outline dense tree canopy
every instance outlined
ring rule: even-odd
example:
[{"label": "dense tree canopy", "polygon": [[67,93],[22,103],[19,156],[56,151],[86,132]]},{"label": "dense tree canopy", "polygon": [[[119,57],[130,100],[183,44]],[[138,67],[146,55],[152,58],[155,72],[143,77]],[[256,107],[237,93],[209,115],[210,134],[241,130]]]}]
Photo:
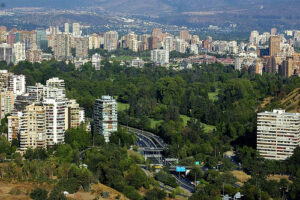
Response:
[{"label": "dense tree canopy", "polygon": [[[227,171],[233,168],[231,161],[224,160],[222,156],[225,151],[234,149],[237,153],[238,161],[242,163],[242,169],[251,175],[251,179],[240,189],[248,199],[257,199],[257,195],[261,195],[263,199],[278,198],[280,189],[288,185],[290,199],[297,199],[299,195],[299,157],[294,156],[286,162],[265,161],[256,153],[256,113],[267,109],[278,108],[278,104],[272,103],[262,109],[261,102],[267,97],[272,96],[275,102],[295,89],[300,87],[300,77],[293,77],[287,78],[272,74],[259,75],[248,73],[247,70],[237,71],[231,66],[225,66],[221,64],[205,65],[196,65],[190,70],[177,71],[160,67],[147,66],[143,69],[130,68],[122,65],[117,61],[110,62],[106,58],[100,71],[95,71],[90,63],[83,66],[79,71],[75,71],[74,64],[51,60],[38,63],[21,62],[14,66],[0,63],[0,69],[6,69],[17,74],[25,74],[27,85],[32,85],[38,82],[44,83],[48,79],[56,76],[65,80],[67,97],[76,99],[85,110],[88,118],[93,117],[93,106],[95,99],[105,95],[110,95],[116,97],[118,101],[129,106],[124,109],[118,111],[119,123],[154,132],[160,136],[169,144],[164,153],[166,157],[178,157],[181,163],[188,165],[193,165],[195,161],[199,161],[211,169],[224,165],[223,174],[210,170],[200,176],[202,181],[192,199],[217,199],[221,193],[222,187],[221,182],[226,182],[224,187],[227,193],[232,194],[237,191],[232,185],[235,180]],[[57,147],[53,152],[53,157],[45,155],[41,152],[27,151],[27,160],[23,161],[16,156],[16,162],[9,163],[10,173],[3,171],[2,176],[24,179],[42,177],[47,180],[51,180],[51,176],[58,175],[64,181],[68,182],[74,178],[79,179],[73,188],[84,187],[88,184],[80,180],[92,173],[95,179],[112,187],[124,193],[131,199],[142,199],[136,189],[149,187],[153,180],[146,179],[140,168],[136,166],[136,160],[130,157],[127,152],[127,148],[134,143],[135,137],[122,130],[112,134],[111,143],[104,144],[103,139],[97,135],[93,135],[80,128],[66,131],[66,144]],[[286,173],[292,176],[293,184],[289,184],[271,182],[266,180],[267,175],[276,173]],[[15,149],[4,138],[0,138],[0,153],[11,156]],[[53,167],[38,171],[37,174],[29,173],[22,177],[18,170],[25,167],[29,168],[38,165],[42,168],[46,168],[46,163]],[[88,167],[88,172],[77,171],[83,161]],[[58,186],[49,196],[62,195]],[[77,168],[76,173],[69,173],[72,168]],[[4,122],[1,131],[7,131]],[[91,146],[99,146],[96,148],[86,149]],[[121,55],[125,52],[113,52]],[[90,184],[92,180],[85,178]],[[295,155],[300,154],[297,149]],[[196,168],[193,173],[198,174]],[[208,125],[214,128],[208,129]]]}]

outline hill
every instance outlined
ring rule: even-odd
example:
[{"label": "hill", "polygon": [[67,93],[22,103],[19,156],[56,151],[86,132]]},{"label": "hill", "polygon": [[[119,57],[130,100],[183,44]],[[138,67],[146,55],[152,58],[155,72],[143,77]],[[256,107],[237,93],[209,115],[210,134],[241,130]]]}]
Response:
[{"label": "hill", "polygon": [[53,9],[79,9],[85,11],[94,11],[100,13],[104,16],[114,16],[118,15],[135,16],[150,18],[154,21],[165,24],[171,24],[180,26],[195,27],[212,25],[224,26],[234,23],[238,25],[238,29],[248,31],[255,29],[262,31],[266,31],[275,26],[281,29],[296,29],[300,27],[300,18],[299,14],[300,2],[299,0],[215,0],[63,0],[30,0],[0,0],[4,8],[37,7],[42,8],[46,11]]},{"label": "hill", "polygon": [[280,108],[284,109],[288,112],[299,112],[300,114],[300,88],[297,88],[288,94],[284,95],[280,98],[268,97],[264,99],[260,106],[264,109],[270,110],[274,108]]},{"label": "hill", "polygon": [[[260,14],[268,13],[274,15],[281,15],[285,13],[292,15],[291,11],[299,9],[300,2],[296,0],[221,0],[63,0],[65,1],[57,0],[30,0],[32,1],[24,0],[1,0],[0,2],[5,4],[5,6],[9,8],[16,7],[41,7],[65,9],[83,7],[91,7],[95,8],[100,7],[106,11],[128,13],[134,11],[138,14],[143,14],[146,10],[146,14],[157,13],[164,15],[173,12],[188,12],[211,11],[222,11],[224,12],[241,10],[245,11],[256,10],[255,14],[262,13]],[[282,6],[284,6],[285,10],[281,10]],[[275,11],[281,11],[279,12],[273,12]]]},{"label": "hill", "polygon": [[291,112],[299,112],[300,114],[300,88],[298,88],[296,89],[287,95],[280,101],[280,105],[286,109],[286,111]]},{"label": "hill", "polygon": [[[0,181],[0,199],[13,200],[30,200],[29,194],[37,185],[33,183],[12,183]],[[79,191],[73,194],[71,194],[67,195],[68,199],[77,200],[85,200],[102,199],[100,195],[104,192],[108,192],[109,196],[104,199],[111,200],[116,199],[125,200],[129,200],[123,194],[111,188],[100,183],[96,184],[93,184],[90,192]],[[50,185],[42,185],[38,186],[44,188],[48,190],[53,186]]]}]

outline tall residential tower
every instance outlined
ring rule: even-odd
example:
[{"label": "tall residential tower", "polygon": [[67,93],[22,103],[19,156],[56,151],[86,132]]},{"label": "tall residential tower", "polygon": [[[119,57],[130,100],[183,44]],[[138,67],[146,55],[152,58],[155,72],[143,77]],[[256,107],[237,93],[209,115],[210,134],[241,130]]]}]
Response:
[{"label": "tall residential tower", "polygon": [[273,112],[264,112],[258,113],[257,118],[257,149],[262,157],[267,159],[282,160],[286,159],[292,155],[295,148],[300,145],[300,113],[286,113],[285,110],[273,110]]},{"label": "tall residential tower", "polygon": [[102,98],[95,101],[94,110],[94,133],[96,134],[100,134],[104,135],[105,141],[109,143],[109,138],[112,132],[116,132],[118,127],[117,112],[117,103],[115,99],[113,97],[109,96],[102,96]]}]

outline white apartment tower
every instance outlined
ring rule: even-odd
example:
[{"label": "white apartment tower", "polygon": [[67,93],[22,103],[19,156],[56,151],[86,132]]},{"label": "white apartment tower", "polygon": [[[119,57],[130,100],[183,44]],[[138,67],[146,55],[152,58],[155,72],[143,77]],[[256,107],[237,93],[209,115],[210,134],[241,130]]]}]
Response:
[{"label": "white apartment tower", "polygon": [[25,76],[23,75],[12,75],[9,80],[10,84],[9,82],[9,89],[11,92],[12,90],[15,95],[16,96],[24,94],[26,92],[26,88],[25,83],[26,85]]},{"label": "white apartment tower", "polygon": [[163,43],[164,49],[168,50],[170,52],[174,50],[174,41],[173,37],[169,36],[165,37],[164,36]]},{"label": "white apartment tower", "polygon": [[300,113],[286,113],[285,110],[273,110],[273,112],[262,112],[257,114],[257,149],[262,157],[267,159],[282,160],[286,159],[292,155],[295,148],[300,145]]},{"label": "white apartment tower", "polygon": [[56,77],[54,77],[46,81],[46,87],[44,89],[44,95],[43,93],[44,98],[48,98],[59,99],[65,100],[66,95],[65,90],[65,85],[64,80],[60,79]]},{"label": "white apartment tower", "polygon": [[73,23],[73,36],[81,36],[80,24],[78,23]]},{"label": "white apartment tower", "polygon": [[20,62],[21,61],[27,60],[26,59],[25,48],[25,44],[23,43],[18,42],[14,44],[13,43],[14,51],[14,63],[16,64]]},{"label": "white apartment tower", "polygon": [[95,70],[100,70],[101,66],[101,56],[100,55],[96,53],[96,55],[95,53],[92,57],[92,65],[94,66]]},{"label": "white apartment tower", "polygon": [[65,108],[66,104],[65,100],[49,99],[44,99],[43,104],[43,105],[45,109],[46,119],[46,125],[47,143],[49,146],[53,146],[55,144],[59,144],[64,143],[65,122]]},{"label": "white apartment tower", "polygon": [[109,143],[109,138],[112,132],[116,132],[118,127],[117,114],[117,105],[116,101],[113,97],[109,96],[102,96],[102,98],[95,101],[94,110],[94,133],[96,134],[100,134],[104,135],[105,141]]},{"label": "white apartment tower", "polygon": [[156,50],[151,50],[151,61],[155,63],[155,64],[164,65],[168,65],[169,63],[169,52],[168,50],[158,49],[154,49]]},{"label": "white apartment tower", "polygon": [[35,98],[35,101],[41,101],[43,100],[44,90],[45,86],[40,83],[36,83],[36,85],[34,86],[27,86],[27,92],[29,95],[30,96]]},{"label": "white apartment tower", "polygon": [[69,24],[70,23],[65,23],[64,26],[64,32],[65,34],[69,34],[70,33]]},{"label": "white apartment tower", "polygon": [[47,144],[51,146],[55,144],[59,144],[64,142],[65,122],[65,109],[66,105],[65,90],[65,85],[64,80],[62,80],[56,77],[55,77],[46,81],[46,87],[44,88],[44,92],[43,97],[44,95],[43,105],[45,106],[46,120],[46,128],[47,140]]}]

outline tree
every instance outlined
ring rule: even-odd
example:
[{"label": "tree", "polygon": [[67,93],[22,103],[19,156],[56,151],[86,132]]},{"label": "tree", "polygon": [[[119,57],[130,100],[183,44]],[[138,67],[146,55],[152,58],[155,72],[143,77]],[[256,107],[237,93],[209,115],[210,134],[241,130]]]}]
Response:
[{"label": "tree", "polygon": [[127,130],[119,127],[117,132],[112,133],[110,137],[110,143],[112,143],[118,145],[122,145],[120,146],[129,148],[131,144],[132,146],[136,140],[136,138],[134,134],[132,133],[128,133]]},{"label": "tree", "polygon": [[47,190],[40,188],[36,188],[30,193],[30,197],[34,200],[43,200],[47,199],[48,194]]},{"label": "tree", "polygon": [[11,152],[10,144],[4,136],[0,136],[0,153],[10,154]]},{"label": "tree", "polygon": [[73,148],[77,148],[80,150],[82,150],[86,148],[90,145],[91,137],[91,133],[86,131],[84,126],[80,126],[80,127],[67,130],[65,133],[65,143],[70,144]]},{"label": "tree", "polygon": [[129,171],[128,176],[127,174],[126,179],[129,183],[131,185],[135,187],[135,189],[138,189],[142,187],[143,185],[145,188],[149,187],[146,174],[141,170],[139,166],[132,166],[130,170]]},{"label": "tree", "polygon": [[147,200],[164,200],[166,197],[166,193],[163,191],[157,188],[153,188],[153,189],[147,191],[145,198]]},{"label": "tree", "polygon": [[49,198],[47,199],[50,200],[67,200],[66,196],[63,194],[63,192],[55,188],[51,191]]}]

